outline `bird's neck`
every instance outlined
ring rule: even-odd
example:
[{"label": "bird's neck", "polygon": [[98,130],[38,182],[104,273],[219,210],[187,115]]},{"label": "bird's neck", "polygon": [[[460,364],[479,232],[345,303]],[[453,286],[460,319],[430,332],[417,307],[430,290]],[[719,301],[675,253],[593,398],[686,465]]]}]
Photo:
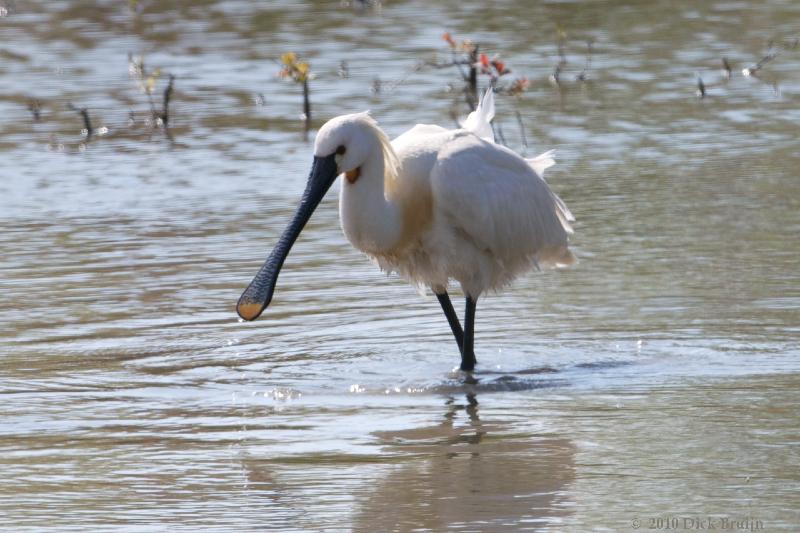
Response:
[{"label": "bird's neck", "polygon": [[346,236],[353,246],[368,254],[380,254],[391,250],[400,239],[402,232],[402,222],[401,210],[397,203],[387,196],[384,156],[376,141],[377,147],[359,169],[358,178],[352,183],[345,177],[342,182],[340,201],[340,216],[342,228]]}]

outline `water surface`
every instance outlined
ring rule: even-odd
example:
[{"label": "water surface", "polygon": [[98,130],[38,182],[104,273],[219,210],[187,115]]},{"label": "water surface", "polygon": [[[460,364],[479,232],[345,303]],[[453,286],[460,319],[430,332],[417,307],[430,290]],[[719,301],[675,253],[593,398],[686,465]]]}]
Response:
[{"label": "water surface", "polygon": [[[800,353],[800,242],[799,47],[800,4],[792,2],[492,2],[384,2],[380,8],[343,3],[167,2],[63,2],[17,1],[0,10],[0,112],[2,120],[0,179],[0,389],[2,393],[0,524],[12,530],[358,530],[627,530],[660,518],[760,520],[766,530],[795,530],[800,522],[798,424]],[[314,132],[304,136],[300,87],[277,77],[279,54],[293,50],[312,63],[313,129],[334,115],[369,109],[392,137],[419,121],[450,126],[465,111],[456,69],[419,68],[420,62],[448,60],[445,30],[504,57],[514,76],[527,76],[532,86],[522,97],[499,96],[496,126],[511,147],[529,156],[556,147],[558,163],[547,178],[578,218],[572,246],[581,263],[568,270],[525,276],[509,291],[480,300],[475,346],[480,366],[473,381],[454,371],[458,353],[434,297],[422,298],[396,277],[386,277],[347,244],[338,226],[335,190],[325,199],[287,261],[271,308],[255,323],[238,323],[233,305],[288,220],[305,182]],[[162,71],[152,98],[158,108],[168,73],[176,75],[169,134],[153,122],[147,96],[129,70],[129,54]],[[757,77],[742,77],[741,70],[778,51]],[[548,80],[559,60],[560,34],[566,61],[557,87]],[[82,117],[67,104],[88,110],[96,134],[86,139]],[[587,42],[593,43],[587,82],[575,81],[586,65]],[[705,99],[695,95],[698,74],[708,88]],[[734,67],[730,80],[721,73],[722,56]],[[38,100],[39,121],[27,107]]]}]

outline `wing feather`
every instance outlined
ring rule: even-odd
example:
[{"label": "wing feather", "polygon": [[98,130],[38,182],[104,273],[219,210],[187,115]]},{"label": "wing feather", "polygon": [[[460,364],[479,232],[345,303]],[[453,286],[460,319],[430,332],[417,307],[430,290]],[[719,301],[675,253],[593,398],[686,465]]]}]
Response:
[{"label": "wing feather", "polygon": [[567,229],[562,222],[568,218],[566,206],[555,195],[544,180],[537,175],[527,161],[507,148],[480,139],[474,135],[466,133],[448,142],[439,152],[432,176],[432,187],[436,208],[463,237],[472,241],[475,246],[490,253],[499,260],[510,265],[524,260],[548,263],[567,264],[575,261],[567,247]]}]

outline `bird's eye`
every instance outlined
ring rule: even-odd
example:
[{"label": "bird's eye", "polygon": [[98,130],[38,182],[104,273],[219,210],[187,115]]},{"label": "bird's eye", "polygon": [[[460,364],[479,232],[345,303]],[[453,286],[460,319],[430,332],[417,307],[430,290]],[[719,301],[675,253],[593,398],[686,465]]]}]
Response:
[{"label": "bird's eye", "polygon": [[344,145],[340,145],[336,150],[336,154],[339,155],[344,155],[346,151],[346,147]]}]

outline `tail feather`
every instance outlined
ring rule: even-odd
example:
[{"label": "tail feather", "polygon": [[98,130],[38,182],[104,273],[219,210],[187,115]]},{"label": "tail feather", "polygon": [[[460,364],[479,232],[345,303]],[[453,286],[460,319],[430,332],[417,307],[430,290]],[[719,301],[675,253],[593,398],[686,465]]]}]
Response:
[{"label": "tail feather", "polygon": [[555,201],[556,209],[556,214],[562,226],[567,233],[567,234],[571,235],[575,232],[570,222],[575,222],[575,218],[566,206],[564,202],[553,192],[553,197]]},{"label": "tail feather", "polygon": [[471,131],[481,138],[490,142],[494,142],[494,134],[491,125],[491,121],[495,115],[495,110],[493,90],[490,86],[485,92],[474,112],[470,113],[462,125],[464,129]]},{"label": "tail feather", "polygon": [[[564,202],[556,194],[551,191],[556,209],[556,213],[562,226],[568,234],[573,234],[573,229],[571,225],[576,219]],[[544,171],[555,164],[555,150],[550,150],[536,157],[525,160],[543,181]]]},{"label": "tail feather", "polygon": [[534,158],[525,158],[526,162],[531,166],[538,176],[543,178],[545,170],[555,165],[555,150],[553,149],[545,152]]},{"label": "tail feather", "polygon": [[557,208],[568,222],[575,222],[576,220],[574,216],[566,205],[561,198],[554,194],[555,199]]},{"label": "tail feather", "polygon": [[[471,131],[481,138],[490,142],[495,142],[494,133],[490,122],[495,117],[494,91],[490,86],[483,95],[475,111],[471,112],[461,126],[465,129]],[[536,157],[524,159],[542,180],[546,170],[555,164],[555,150],[549,150]],[[555,205],[556,214],[564,230],[569,234],[573,234],[571,223],[576,220],[566,205],[556,194],[552,193]],[[563,250],[559,249],[551,262],[561,266],[574,263],[576,259],[568,249],[564,248]]]}]

